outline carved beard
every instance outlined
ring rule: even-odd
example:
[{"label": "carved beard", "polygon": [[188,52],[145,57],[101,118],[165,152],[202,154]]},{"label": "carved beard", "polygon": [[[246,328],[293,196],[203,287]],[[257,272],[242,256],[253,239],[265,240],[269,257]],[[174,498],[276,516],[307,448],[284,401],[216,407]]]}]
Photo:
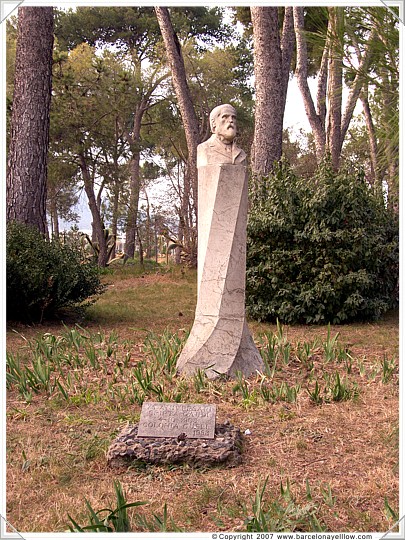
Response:
[{"label": "carved beard", "polygon": [[228,125],[227,127],[223,126],[217,134],[220,139],[221,140],[226,141],[230,143],[232,143],[234,139],[236,136],[236,127],[233,125]]}]

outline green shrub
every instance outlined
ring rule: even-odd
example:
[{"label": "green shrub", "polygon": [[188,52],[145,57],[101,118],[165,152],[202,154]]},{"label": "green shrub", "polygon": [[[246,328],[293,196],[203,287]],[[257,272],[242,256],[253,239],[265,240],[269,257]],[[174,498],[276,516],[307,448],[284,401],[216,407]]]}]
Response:
[{"label": "green shrub", "polygon": [[311,180],[296,177],[286,163],[282,163],[268,178],[263,179],[262,194],[253,194],[248,226],[247,277],[247,308],[249,315],[258,320],[278,320],[288,323],[339,323],[357,319],[365,320],[376,319],[397,303],[399,245],[397,216],[385,207],[382,195],[377,196],[366,183],[361,172],[341,171],[335,174],[328,163],[323,164]]},{"label": "green shrub", "polygon": [[100,280],[98,269],[90,263],[83,260],[79,250],[73,247],[61,245],[58,241],[47,242],[36,229],[16,222],[7,224],[7,241],[6,260],[7,266],[7,318],[12,320],[31,321],[40,321],[45,317],[51,317],[61,308],[78,306],[91,297],[99,294],[105,289]]}]

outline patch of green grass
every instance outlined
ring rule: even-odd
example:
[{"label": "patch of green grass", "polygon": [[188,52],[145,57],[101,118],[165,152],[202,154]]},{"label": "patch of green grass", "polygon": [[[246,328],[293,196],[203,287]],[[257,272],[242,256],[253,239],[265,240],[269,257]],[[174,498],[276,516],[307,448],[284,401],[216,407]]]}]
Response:
[{"label": "patch of green grass", "polygon": [[244,523],[247,532],[269,532],[320,531],[326,531],[325,527],[317,517],[317,513],[319,506],[313,501],[311,491],[307,482],[307,497],[308,503],[304,505],[298,503],[291,491],[289,479],[286,480],[286,485],[280,484],[280,495],[278,499],[270,501],[265,501],[265,494],[268,478],[266,478],[262,486],[259,484],[257,488],[255,498],[252,504],[252,511],[251,515],[247,516]]},{"label": "patch of green grass", "polygon": [[142,531],[153,532],[181,532],[184,530],[180,528],[174,523],[173,518],[169,518],[167,509],[167,505],[165,502],[163,509],[163,513],[161,514],[153,513],[151,518],[140,513],[138,513],[135,517],[137,528]]},{"label": "patch of green grass", "polygon": [[98,511],[94,510],[88,500],[84,499],[87,509],[87,513],[88,525],[79,525],[77,521],[68,514],[68,519],[72,523],[68,525],[71,532],[86,532],[90,531],[97,532],[131,532],[128,509],[147,504],[146,502],[140,501],[129,503],[127,501],[120,482],[114,480],[114,488],[116,500],[115,504],[116,508],[104,508]]},{"label": "patch of green grass", "polygon": [[[113,273],[105,278],[108,285],[106,292],[86,311],[86,320],[102,324],[136,323],[141,320],[141,328],[146,329],[163,320],[174,320],[180,326],[183,320],[188,320],[190,325],[194,316],[197,291],[197,274],[195,269],[184,269],[180,267],[168,267],[164,266],[153,272],[136,272],[123,268],[115,269]],[[167,277],[164,280],[160,277],[163,273]]]},{"label": "patch of green grass", "polygon": [[88,439],[83,441],[81,445],[81,448],[83,455],[85,461],[91,461],[100,457],[104,456],[106,451],[111,443],[111,438],[103,437],[98,436],[100,435],[95,434]]},{"label": "patch of green grass", "polygon": [[359,389],[357,383],[349,380],[347,376],[342,378],[337,370],[332,374],[324,373],[325,384],[321,383],[321,385],[316,379],[314,387],[307,386],[306,390],[312,402],[317,405],[321,405],[323,403],[337,402],[357,399],[359,395]]},{"label": "patch of green grass", "polygon": [[395,359],[388,359],[388,357],[385,353],[384,356],[382,360],[381,359],[382,377],[382,382],[385,384],[389,382],[393,376],[393,375],[396,370],[396,363]]},{"label": "patch of green grass", "polygon": [[142,328],[147,328],[155,323],[171,319],[181,324],[183,317],[192,318],[194,314],[196,287],[185,281],[170,283],[156,283],[151,287],[134,286],[134,289],[115,289],[111,285],[101,298],[87,310],[87,320],[101,324],[113,323],[114,324],[126,322],[142,321]]}]

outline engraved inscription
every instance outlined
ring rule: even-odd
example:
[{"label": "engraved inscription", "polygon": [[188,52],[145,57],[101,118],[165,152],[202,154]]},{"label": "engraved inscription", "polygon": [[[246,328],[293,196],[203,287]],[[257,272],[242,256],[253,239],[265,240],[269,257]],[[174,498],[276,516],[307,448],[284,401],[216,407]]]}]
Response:
[{"label": "engraved inscription", "polygon": [[141,416],[138,428],[138,437],[170,437],[182,439],[187,438],[198,438],[213,439],[215,431],[215,423],[216,407],[215,405],[146,402],[142,407]]}]

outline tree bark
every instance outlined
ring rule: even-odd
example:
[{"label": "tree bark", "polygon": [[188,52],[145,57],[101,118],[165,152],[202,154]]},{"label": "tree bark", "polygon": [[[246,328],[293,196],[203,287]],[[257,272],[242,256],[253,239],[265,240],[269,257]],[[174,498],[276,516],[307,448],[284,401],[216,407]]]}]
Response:
[{"label": "tree bark", "polygon": [[94,183],[93,183],[84,153],[80,152],[79,154],[80,164],[86,194],[88,198],[89,207],[92,215],[92,226],[99,247],[98,264],[101,267],[105,267],[108,261],[107,246],[104,232],[104,228],[94,192]]},{"label": "tree bark", "polygon": [[282,150],[282,142],[283,122],[290,66],[293,47],[293,26],[292,7],[285,8],[283,32],[280,40],[280,32],[277,7],[250,7],[253,26],[254,52],[254,66],[256,101],[254,139],[252,149],[252,168],[254,175],[265,175],[269,173],[275,162],[281,158]]},{"label": "tree bark", "polygon": [[297,57],[295,74],[297,79],[297,83],[302,96],[307,117],[314,135],[316,150],[316,156],[318,163],[323,159],[325,151],[325,127],[326,105],[326,92],[327,74],[328,54],[325,50],[322,58],[321,69],[318,75],[318,95],[321,99],[318,103],[318,113],[315,107],[308,84],[308,56],[306,39],[304,35],[304,8],[300,7],[294,7],[293,9],[296,40]]},{"label": "tree bark", "polygon": [[136,232],[138,238],[139,246],[139,262],[142,267],[144,264],[143,246],[142,239],[139,229],[139,228],[137,225]]},{"label": "tree bark", "polygon": [[386,163],[386,173],[385,178],[388,188],[388,203],[391,208],[398,212],[399,206],[398,196],[399,190],[399,163],[398,158],[399,154],[397,144],[399,142],[388,135],[393,132],[390,123],[392,120],[392,113],[394,106],[394,100],[393,98],[395,90],[392,86],[388,68],[384,67],[381,72],[383,95],[383,113],[381,117],[381,123],[386,135],[383,139],[383,146]]},{"label": "tree bark", "polygon": [[[178,103],[184,127],[188,153],[185,178],[185,183],[189,183],[187,189],[188,193],[193,193],[194,209],[196,217],[196,221],[198,221],[197,208],[198,201],[197,200],[198,189],[197,176],[197,147],[201,140],[198,121],[192,101],[190,91],[188,86],[185,67],[180,44],[172,25],[168,8],[164,7],[154,7],[164,43],[168,61],[172,75],[172,80]],[[190,237],[190,245],[194,252],[190,254],[191,262],[194,266],[197,261],[196,246],[193,245]]]},{"label": "tree bark", "polygon": [[376,32],[373,30],[368,40],[367,46],[362,57],[358,56],[359,64],[355,78],[351,85],[351,87],[341,122],[341,148],[351,120],[352,118],[355,107],[365,83],[365,76],[368,72],[372,56],[373,46],[376,40]]},{"label": "tree bark", "polygon": [[146,202],[146,220],[145,243],[146,243],[145,250],[147,259],[151,259],[152,257],[152,253],[151,230],[151,225],[150,204],[148,194],[146,189],[144,187],[143,191],[145,196]]},{"label": "tree bark", "polygon": [[137,105],[134,114],[134,122],[131,134],[126,129],[126,138],[130,146],[132,157],[130,163],[130,193],[129,204],[126,228],[125,254],[130,258],[134,258],[137,229],[137,219],[141,184],[140,171],[140,147],[141,135],[142,119],[145,112],[148,108],[148,99],[144,96]]},{"label": "tree bark", "polygon": [[[113,207],[112,212],[111,229],[113,237],[116,239],[118,238],[118,220],[119,202],[120,188],[119,181],[115,180],[112,187],[113,193]],[[111,253],[111,259],[116,258],[116,241]],[[118,170],[118,167],[115,168]]]},{"label": "tree bark", "polygon": [[130,181],[130,196],[126,230],[125,253],[130,258],[134,258],[135,252],[135,246],[137,223],[137,218],[139,202],[140,186],[140,151],[132,151],[132,158],[130,164],[130,172],[131,176]]},{"label": "tree bark", "polygon": [[[327,109],[326,104],[327,87],[328,75],[328,47],[325,47],[323,51],[320,68],[318,75],[317,87],[316,104],[316,112],[320,122],[322,129],[325,130],[326,116]],[[325,141],[324,140],[324,135],[322,135],[322,156],[323,154]]]},{"label": "tree bark", "polygon": [[328,32],[330,36],[329,43],[329,47],[328,70],[329,74],[328,85],[328,111],[326,133],[326,146],[331,155],[332,165],[335,170],[339,169],[339,164],[342,141],[341,130],[342,108],[343,70],[342,56],[339,50],[340,46],[340,38],[339,34],[340,30],[342,14],[341,8],[335,7],[328,7],[329,19]]},{"label": "tree bark", "polygon": [[366,123],[370,147],[371,173],[370,183],[374,186],[378,183],[381,188],[378,167],[378,161],[377,157],[378,153],[378,146],[376,133],[374,123],[372,117],[370,106],[368,98],[368,94],[367,90],[364,90],[360,97],[363,106],[364,118]]},{"label": "tree bark", "polygon": [[52,81],[53,7],[23,7],[19,9],[15,78],[11,125],[11,134],[7,172],[7,221],[15,220],[35,226],[42,234],[47,235],[46,208],[47,173],[47,156],[49,141],[49,117]]},{"label": "tree bark", "polygon": [[50,203],[49,210],[51,222],[51,226],[52,238],[54,239],[58,239],[59,237],[59,225],[58,218],[57,199],[55,194],[51,197]]}]

